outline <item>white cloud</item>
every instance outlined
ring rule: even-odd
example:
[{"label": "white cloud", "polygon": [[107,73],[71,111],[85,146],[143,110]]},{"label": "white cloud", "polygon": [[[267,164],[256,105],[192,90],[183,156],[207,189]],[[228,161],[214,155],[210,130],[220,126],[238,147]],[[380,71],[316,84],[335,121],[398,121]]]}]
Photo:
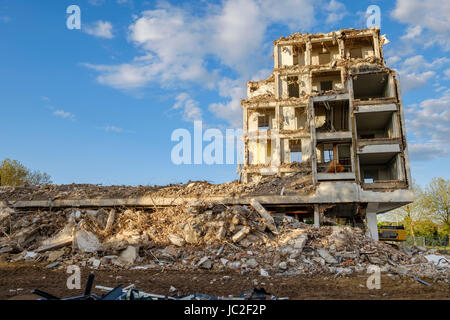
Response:
[{"label": "white cloud", "polygon": [[88,1],[91,5],[98,6],[103,5],[105,2],[105,0],[88,0]]},{"label": "white cloud", "polygon": [[333,24],[335,24],[344,18],[348,13],[344,4],[335,0],[331,0],[327,6],[326,5],[325,9],[328,13],[326,20],[326,23]]},{"label": "white cloud", "polygon": [[440,146],[432,143],[426,143],[420,144],[414,143],[410,143],[408,146],[410,157],[412,161],[425,161],[430,160],[435,158],[446,157],[448,154],[448,152]]},{"label": "white cloud", "polygon": [[[225,103],[212,104],[209,109],[219,115],[218,110],[224,111],[226,107],[229,112],[220,112],[221,116],[231,123],[238,123],[242,113],[237,106],[240,99],[245,97],[245,81],[239,80],[242,85],[240,90],[222,83],[229,81],[220,76],[221,71],[232,69],[237,75],[236,79],[249,79],[265,63],[272,50],[271,45],[272,39],[265,39],[268,27],[274,23],[281,23],[296,31],[303,31],[315,22],[313,4],[306,0],[288,0],[280,2],[273,0],[226,0],[219,5],[209,5],[201,16],[182,7],[160,2],[156,9],[142,12],[129,27],[129,40],[144,54],[130,62],[119,65],[102,65],[82,64],[100,73],[96,79],[100,83],[120,89],[140,88],[150,85],[155,85],[172,88],[183,87],[191,83],[196,83],[210,89],[219,88],[219,95],[230,100]],[[220,62],[212,69],[208,61],[212,57]]]},{"label": "white cloud", "polygon": [[87,34],[102,38],[111,39],[114,37],[113,32],[112,34],[113,27],[111,23],[107,21],[103,21],[99,20],[91,24],[83,25],[82,30]]},{"label": "white cloud", "polygon": [[[431,82],[431,80],[437,77],[437,71],[438,71],[450,63],[450,59],[446,57],[437,58],[429,63],[422,55],[416,55],[407,58],[399,63],[399,71],[402,89],[405,93],[406,92],[422,88]],[[394,56],[388,59],[388,62],[398,63],[401,59],[397,56]]]},{"label": "white cloud", "polygon": [[199,107],[199,103],[195,100],[190,97],[189,94],[185,93],[180,93],[176,98],[176,102],[173,106],[172,108],[176,110],[181,109],[183,110],[183,120],[188,121],[193,121],[202,120],[202,111]]},{"label": "white cloud", "polygon": [[437,74],[433,71],[427,71],[419,73],[411,72],[413,73],[406,73],[408,72],[403,73],[403,71],[400,71],[401,79],[401,85],[402,89],[404,92],[408,92],[417,89],[419,89],[427,85],[432,77],[436,75]]},{"label": "white cloud", "polygon": [[5,23],[5,24],[10,22],[12,20],[9,16],[3,15],[1,16],[0,17],[0,22]]},{"label": "white cloud", "polygon": [[450,68],[447,68],[444,72],[444,73],[446,77],[446,79],[450,79]]},{"label": "white cloud", "polygon": [[97,71],[101,74],[97,77],[97,81],[102,84],[108,85],[117,89],[129,89],[143,87],[152,77],[157,75],[162,66],[147,64],[135,63],[116,65],[95,65],[84,63],[81,65]]},{"label": "white cloud", "polygon": [[[409,24],[408,33],[403,37],[408,37],[408,34],[418,33],[419,29],[428,31],[420,37],[419,41],[425,41],[426,46],[437,44],[441,46],[446,50],[450,50],[450,2],[446,0],[429,0],[425,1],[421,0],[397,0],[395,9],[391,12],[391,16],[400,22]],[[412,39],[412,35],[411,37],[406,39]]]},{"label": "white cloud", "polygon": [[109,132],[122,133],[124,131],[123,128],[118,127],[114,126],[106,126],[102,128],[107,132]]},{"label": "white cloud", "polygon": [[418,37],[422,32],[422,27],[419,25],[415,25],[417,26],[409,26],[407,30],[407,33],[400,38],[404,39],[414,39]]},{"label": "white cloud", "polygon": [[219,95],[225,98],[228,98],[228,102],[222,103],[222,102],[210,104],[208,109],[216,115],[216,117],[226,120],[229,124],[236,128],[242,127],[242,111],[240,103],[241,99],[245,96],[246,92],[245,80],[240,80],[222,79],[219,83]]},{"label": "white cloud", "polygon": [[[428,152],[435,157],[439,157],[447,155],[450,144],[450,90],[446,90],[440,98],[427,99],[418,104],[411,105],[406,108],[406,123],[408,131],[409,132],[413,133],[417,141],[412,141],[418,145],[413,150],[420,150],[418,146],[424,146],[423,151]],[[422,155],[422,157],[428,157],[428,155]]]},{"label": "white cloud", "polygon": [[53,115],[60,117],[64,119],[68,119],[74,121],[76,119],[75,115],[69,112],[63,111],[65,110],[58,109],[53,112]]}]

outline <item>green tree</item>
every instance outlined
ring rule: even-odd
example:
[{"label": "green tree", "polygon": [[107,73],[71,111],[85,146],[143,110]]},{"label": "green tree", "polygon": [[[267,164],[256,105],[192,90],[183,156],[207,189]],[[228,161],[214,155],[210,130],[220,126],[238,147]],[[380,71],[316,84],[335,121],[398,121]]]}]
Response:
[{"label": "green tree", "polygon": [[21,186],[29,184],[34,185],[41,185],[51,183],[51,177],[46,173],[42,173],[39,171],[32,171],[27,168],[16,160],[11,160],[7,158],[0,163],[0,186]]},{"label": "green tree", "polygon": [[422,204],[427,213],[433,221],[444,226],[447,231],[450,226],[450,209],[449,198],[450,192],[450,181],[442,178],[433,178],[432,180],[426,188],[424,192]]}]

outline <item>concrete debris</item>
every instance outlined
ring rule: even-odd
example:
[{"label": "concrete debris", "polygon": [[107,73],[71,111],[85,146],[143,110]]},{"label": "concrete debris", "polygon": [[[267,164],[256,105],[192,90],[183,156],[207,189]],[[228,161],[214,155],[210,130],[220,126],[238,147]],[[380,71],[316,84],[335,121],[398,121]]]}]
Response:
[{"label": "concrete debris", "polygon": [[440,255],[431,254],[429,255],[425,255],[425,259],[429,262],[430,262],[436,265],[437,266],[439,265],[448,267],[449,269],[450,267],[450,260],[444,256]]},{"label": "concrete debris", "polygon": [[47,261],[49,262],[53,262],[59,259],[60,258],[65,254],[65,250],[63,249],[55,251],[50,251],[47,257]]},{"label": "concrete debris", "polygon": [[183,230],[184,234],[184,239],[187,243],[192,244],[197,244],[198,240],[198,234],[197,232],[192,225],[188,223],[189,224],[186,224]]},{"label": "concrete debris", "polygon": [[[377,264],[383,272],[404,276],[446,281],[449,277],[448,261],[450,256],[421,248],[400,248],[368,238],[361,229],[344,226],[323,226],[319,229],[290,217],[275,217],[273,221],[277,234],[268,228],[266,219],[252,206],[238,206],[198,202],[191,213],[186,213],[186,205],[192,208],[192,204],[153,209],[154,208],[115,209],[113,221],[111,217],[111,209],[100,209],[95,213],[80,208],[48,211],[40,210],[24,214],[16,210],[0,227],[7,227],[9,237],[0,238],[0,260],[7,263],[18,261],[52,267],[76,264],[99,269],[130,268],[142,268],[154,270],[209,270],[213,272],[229,270],[243,274],[257,273],[265,277],[272,275],[296,275],[333,274],[337,276],[346,276],[356,273],[366,273],[368,265]],[[76,211],[80,212],[78,222],[72,218]]]},{"label": "concrete debris", "polygon": [[128,246],[125,250],[121,252],[119,258],[116,260],[119,264],[124,265],[133,265],[136,260],[138,256],[138,254],[139,248],[132,246]]},{"label": "concrete debris", "polygon": [[59,262],[54,262],[52,263],[51,263],[45,266],[45,268],[50,269],[55,267],[59,265],[61,263]]},{"label": "concrete debris", "polygon": [[243,227],[243,228],[232,236],[232,241],[234,242],[238,242],[242,240],[250,231],[250,228],[247,227]]},{"label": "concrete debris", "polygon": [[[162,186],[107,186],[88,184],[54,185],[50,184],[39,187],[30,186],[16,187],[18,188],[5,186],[0,193],[0,204],[4,201],[13,203],[19,201],[48,201],[51,205],[51,201],[68,200],[101,199],[116,199],[149,198],[149,203],[152,203],[150,197],[153,199],[165,197],[171,197],[175,198],[188,196],[193,197],[206,197],[211,195],[224,196],[236,196],[257,195],[262,193],[273,192],[280,193],[283,187],[285,187],[284,195],[294,191],[298,193],[303,191],[307,194],[312,191],[309,187],[313,182],[305,184],[309,186],[303,190],[298,187],[295,182],[304,176],[292,175],[294,176],[284,178],[268,177],[262,178],[260,181],[243,184],[238,181],[227,182],[220,184],[213,184],[206,181],[196,181],[183,184],[173,184]],[[196,212],[195,202],[185,208],[187,213]],[[1,210],[13,210],[0,205]],[[94,210],[89,210],[89,214],[96,214]],[[107,220],[109,210],[105,211]],[[86,210],[78,210],[81,213]],[[0,217],[4,215],[0,213]]]},{"label": "concrete debris", "polygon": [[51,238],[47,239],[42,242],[40,247],[35,251],[40,252],[42,252],[50,250],[58,249],[59,248],[67,245],[72,244],[73,240],[74,224],[75,223],[71,221],[59,232],[54,236]]},{"label": "concrete debris", "polygon": [[100,265],[101,264],[101,260],[97,259],[93,257],[92,257],[88,260],[88,264],[89,263],[91,264],[93,268],[97,269]]},{"label": "concrete debris", "polygon": [[197,267],[199,267],[203,269],[211,269],[212,267],[212,263],[209,259],[208,257],[204,257],[197,263]]},{"label": "concrete debris", "polygon": [[270,276],[268,272],[265,270],[261,268],[260,271],[260,275],[264,277],[268,277]]},{"label": "concrete debris", "polygon": [[97,236],[91,232],[83,229],[79,229],[81,230],[76,231],[74,237],[74,247],[79,249],[81,252],[90,253],[97,251],[100,248],[101,244]]},{"label": "concrete debris", "polygon": [[177,246],[181,247],[185,244],[185,240],[181,237],[177,235],[173,234],[171,234],[168,236],[168,240],[173,244]]},{"label": "concrete debris", "polygon": [[278,232],[273,218],[257,200],[253,199],[251,199],[251,204],[256,211],[260,214],[268,228],[275,234],[279,233]]},{"label": "concrete debris", "polygon": [[318,248],[317,251],[320,256],[329,264],[337,264],[338,262],[326,249],[322,248]]}]

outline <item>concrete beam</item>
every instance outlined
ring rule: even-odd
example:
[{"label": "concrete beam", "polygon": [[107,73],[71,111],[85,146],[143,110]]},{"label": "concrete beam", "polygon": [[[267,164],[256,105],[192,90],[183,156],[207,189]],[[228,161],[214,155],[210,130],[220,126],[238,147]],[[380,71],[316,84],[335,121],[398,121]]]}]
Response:
[{"label": "concrete beam", "polygon": [[316,133],[316,139],[317,141],[328,140],[351,140],[352,138],[352,132],[350,131],[345,131],[341,132],[320,132]]},{"label": "concrete beam", "polygon": [[397,111],[397,105],[393,103],[389,104],[369,105],[359,105],[355,113],[359,113],[378,112],[385,112],[390,111],[394,112]]},{"label": "concrete beam", "polygon": [[343,93],[345,94],[337,94],[323,95],[311,97],[314,102],[328,101],[343,100],[349,100],[349,94],[347,93]]},{"label": "concrete beam", "polygon": [[360,154],[382,153],[397,153],[401,152],[399,144],[380,144],[378,145],[367,145],[363,146],[359,149],[357,153]]},{"label": "concrete beam", "polygon": [[77,207],[156,207],[162,207],[180,205],[199,200],[234,205],[249,205],[252,198],[263,204],[303,204],[356,203],[377,203],[390,204],[400,206],[411,202],[415,199],[411,190],[404,189],[385,192],[380,192],[367,190],[363,190],[359,184],[339,181],[340,182],[320,182],[317,187],[315,192],[308,194],[295,193],[286,194],[282,196],[273,194],[236,196],[232,197],[223,196],[195,197],[155,197],[153,198],[148,196],[136,198],[118,199],[93,199],[71,200],[63,200],[9,201],[3,201],[3,207],[8,206],[14,208],[54,208]]},{"label": "concrete beam", "polygon": [[341,173],[319,173],[317,174],[317,178],[319,181],[322,180],[355,180],[355,173],[351,172],[343,172]]}]

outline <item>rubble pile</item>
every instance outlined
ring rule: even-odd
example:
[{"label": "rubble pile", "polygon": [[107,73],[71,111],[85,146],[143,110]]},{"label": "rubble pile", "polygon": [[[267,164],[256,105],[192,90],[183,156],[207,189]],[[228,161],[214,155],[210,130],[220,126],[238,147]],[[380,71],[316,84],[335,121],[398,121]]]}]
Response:
[{"label": "rubble pile", "polygon": [[148,208],[103,208],[95,210],[69,208],[59,211],[47,211],[43,210],[23,212],[7,208],[0,208],[0,261],[5,262],[27,261],[42,264],[49,268],[63,268],[68,265],[75,264],[96,268],[116,268],[149,269],[234,271],[241,273],[252,273],[264,276],[312,274],[333,274],[337,276],[345,276],[361,272],[366,273],[368,265],[376,265],[393,277],[404,275],[430,278],[436,281],[450,281],[449,256],[441,256],[421,248],[399,249],[386,243],[374,241],[365,235],[361,229],[344,226],[337,226],[316,228],[288,216],[265,215],[255,203],[250,206],[229,206],[218,203],[207,203],[199,200],[184,205],[155,210]]},{"label": "rubble pile", "polygon": [[176,197],[181,196],[204,197],[213,194],[219,196],[236,196],[255,195],[271,193],[284,187],[287,193],[290,191],[298,194],[300,192],[307,194],[313,191],[310,166],[306,168],[303,164],[293,163],[287,165],[305,169],[284,177],[270,176],[262,177],[261,180],[245,184],[242,184],[237,181],[228,182],[221,184],[213,184],[206,181],[191,181],[184,184],[170,184],[166,186],[106,186],[90,184],[82,184],[56,185],[50,184],[38,187],[34,186],[11,187],[5,186],[0,188],[0,202],[11,203],[18,201],[47,200],[64,200],[68,199],[72,200],[89,199],[111,199],[134,198],[149,196],[155,197]]}]

